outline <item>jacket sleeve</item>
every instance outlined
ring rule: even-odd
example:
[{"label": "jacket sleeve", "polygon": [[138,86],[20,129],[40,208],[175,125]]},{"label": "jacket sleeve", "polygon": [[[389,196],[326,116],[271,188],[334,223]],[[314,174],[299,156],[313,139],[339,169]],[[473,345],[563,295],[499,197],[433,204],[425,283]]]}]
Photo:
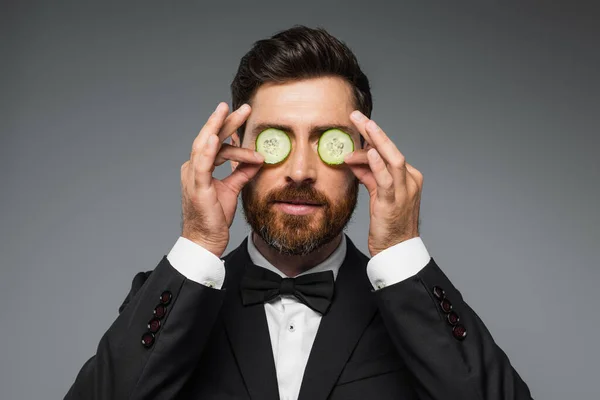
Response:
[{"label": "jacket sleeve", "polygon": [[225,291],[208,287],[188,279],[176,270],[165,255],[152,272],[140,272],[133,278],[131,290],[119,310],[119,315],[101,339],[96,352],[83,366],[64,400],[89,399],[97,400],[134,399],[173,399],[186,382],[203,350],[221,308]]},{"label": "jacket sleeve", "polygon": [[461,295],[431,257],[428,264],[415,275],[402,281],[374,291],[382,318],[399,353],[403,358],[414,376],[419,397],[424,400],[468,399],[473,400],[519,400],[532,398],[528,387],[511,365],[507,356],[494,341],[490,333],[481,320],[463,299]]}]

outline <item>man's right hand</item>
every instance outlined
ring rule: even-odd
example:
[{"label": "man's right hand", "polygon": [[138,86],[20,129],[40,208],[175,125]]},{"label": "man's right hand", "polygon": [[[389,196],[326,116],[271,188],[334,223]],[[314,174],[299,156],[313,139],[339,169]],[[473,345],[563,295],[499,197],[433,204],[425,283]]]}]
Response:
[{"label": "man's right hand", "polygon": [[[209,118],[193,142],[190,158],[181,167],[182,211],[182,236],[200,245],[220,258],[229,243],[229,230],[236,212],[238,196],[243,186],[251,180],[263,165],[264,157],[252,149],[233,146],[223,142],[241,126],[250,114],[250,106],[246,104],[230,114],[227,103],[220,102],[215,111]],[[239,162],[235,170],[223,180],[215,179],[212,174],[216,166],[223,164],[227,159]]]}]

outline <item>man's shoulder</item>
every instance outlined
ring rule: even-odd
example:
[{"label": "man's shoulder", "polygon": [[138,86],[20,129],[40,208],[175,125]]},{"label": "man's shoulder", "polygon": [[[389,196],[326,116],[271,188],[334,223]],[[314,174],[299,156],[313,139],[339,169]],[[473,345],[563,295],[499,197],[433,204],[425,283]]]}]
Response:
[{"label": "man's shoulder", "polygon": [[219,258],[228,266],[233,263],[244,260],[249,260],[250,258],[248,252],[248,236],[245,236],[237,246],[230,250],[227,254],[226,254]]},{"label": "man's shoulder", "polygon": [[348,255],[349,253],[351,257],[356,257],[361,263],[366,264],[370,259],[370,257],[359,249],[351,239],[345,232],[344,234],[346,239],[347,253]]}]

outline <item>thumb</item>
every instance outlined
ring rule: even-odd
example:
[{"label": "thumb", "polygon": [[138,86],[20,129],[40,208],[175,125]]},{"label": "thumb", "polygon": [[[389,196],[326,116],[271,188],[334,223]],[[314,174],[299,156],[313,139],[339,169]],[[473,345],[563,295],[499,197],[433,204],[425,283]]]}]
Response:
[{"label": "thumb", "polygon": [[377,187],[377,184],[374,178],[373,173],[368,165],[360,164],[347,164],[350,169],[353,173],[366,188],[370,195]]},{"label": "thumb", "polygon": [[237,193],[235,194],[239,194],[241,190],[257,173],[264,164],[254,164],[239,162],[234,171],[228,176],[221,181]]}]

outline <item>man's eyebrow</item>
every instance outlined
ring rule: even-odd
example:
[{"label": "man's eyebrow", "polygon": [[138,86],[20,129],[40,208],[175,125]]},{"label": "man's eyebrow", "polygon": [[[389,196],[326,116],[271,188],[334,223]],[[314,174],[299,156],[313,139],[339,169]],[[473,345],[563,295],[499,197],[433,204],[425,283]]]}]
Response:
[{"label": "man's eyebrow", "polygon": [[[316,125],[311,127],[309,134],[311,136],[319,135],[326,131],[330,129],[338,129],[344,131],[349,134],[354,134],[360,138],[360,133],[354,128],[350,126],[342,124],[324,124],[322,125]],[[271,128],[278,129],[295,135],[294,131],[292,127],[287,125],[274,123],[263,122],[258,124],[252,129],[251,133],[253,137],[254,137],[264,130]]]}]

